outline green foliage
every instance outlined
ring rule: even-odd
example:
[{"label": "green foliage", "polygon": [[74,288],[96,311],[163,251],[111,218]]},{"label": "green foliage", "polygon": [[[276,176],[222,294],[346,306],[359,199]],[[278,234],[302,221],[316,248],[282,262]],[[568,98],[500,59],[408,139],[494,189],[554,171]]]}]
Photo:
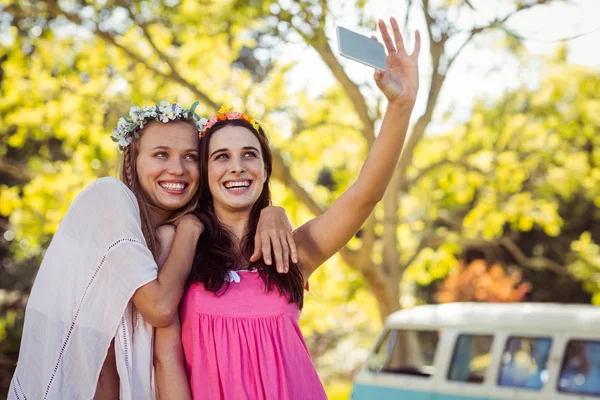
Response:
[{"label": "green foliage", "polygon": [[[557,273],[582,281],[586,290],[594,294],[594,302],[600,302],[598,280],[600,266],[598,262],[600,185],[600,119],[598,109],[600,102],[600,73],[577,67],[567,66],[559,60],[550,64],[538,90],[523,88],[508,94],[493,105],[481,103],[476,106],[471,121],[447,134],[423,141],[417,151],[414,164],[408,175],[416,180],[408,198],[403,200],[401,212],[412,220],[407,227],[398,227],[404,239],[417,231],[417,237],[430,235],[432,248],[425,248],[408,268],[405,278],[424,285],[443,276],[456,265],[456,257],[472,247],[507,254],[501,261],[535,269],[552,268]],[[414,238],[404,242],[414,249],[420,241]]]},{"label": "green foliage", "polygon": [[593,300],[594,304],[600,305],[600,246],[592,240],[592,234],[588,231],[584,231],[578,240],[573,241],[571,245],[571,250],[577,255],[577,259],[570,265],[570,271],[575,276],[586,283],[586,289],[590,292],[594,293]]},{"label": "green foliage", "polygon": [[13,311],[8,311],[6,314],[0,317],[0,342],[6,338],[7,334],[7,329],[14,327],[16,318],[16,313]]}]

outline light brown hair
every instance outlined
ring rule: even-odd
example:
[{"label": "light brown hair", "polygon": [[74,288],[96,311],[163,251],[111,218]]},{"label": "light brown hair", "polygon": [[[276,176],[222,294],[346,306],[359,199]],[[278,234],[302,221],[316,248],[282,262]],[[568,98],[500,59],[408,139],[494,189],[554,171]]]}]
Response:
[{"label": "light brown hair", "polygon": [[[137,173],[136,163],[139,150],[139,142],[146,128],[154,122],[150,122],[145,128],[138,131],[139,137],[133,139],[132,143],[124,149],[120,170],[120,178],[125,184],[134,194],[138,201],[142,226],[142,231],[148,247],[156,260],[160,251],[160,243],[155,229],[153,229],[151,218],[151,206],[140,184]],[[179,209],[172,212],[168,219],[165,223],[170,223],[175,221],[184,215],[191,212],[197,208],[198,204],[198,190],[192,199],[186,205]],[[187,120],[183,119],[172,122],[181,122],[188,123],[193,127],[194,132],[198,132],[194,122],[192,119]]]}]

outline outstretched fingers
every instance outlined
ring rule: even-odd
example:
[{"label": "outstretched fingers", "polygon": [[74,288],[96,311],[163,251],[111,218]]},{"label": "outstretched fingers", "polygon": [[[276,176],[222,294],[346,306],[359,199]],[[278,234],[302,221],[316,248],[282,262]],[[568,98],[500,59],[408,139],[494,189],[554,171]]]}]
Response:
[{"label": "outstretched fingers", "polygon": [[[378,23],[379,28],[382,35],[383,42],[388,52],[388,54],[396,52],[403,54],[408,54],[404,42],[397,20],[393,16],[390,19],[394,40],[390,35],[384,21],[380,19]],[[415,30],[415,42],[411,57],[417,59],[421,49],[421,36],[419,30]]]},{"label": "outstretched fingers", "polygon": [[380,19],[378,22],[378,24],[382,37],[385,46],[389,55],[396,52],[396,49],[392,40],[392,39],[389,34],[386,26],[384,21]]},{"label": "outstretched fingers", "polygon": [[413,50],[410,56],[416,59],[418,58],[421,48],[421,37],[420,32],[421,31],[417,30],[415,32],[415,41]]},{"label": "outstretched fingers", "polygon": [[396,47],[398,52],[402,53],[406,53],[406,49],[405,48],[404,43],[397,20],[393,17],[391,17],[390,20],[394,37]]}]

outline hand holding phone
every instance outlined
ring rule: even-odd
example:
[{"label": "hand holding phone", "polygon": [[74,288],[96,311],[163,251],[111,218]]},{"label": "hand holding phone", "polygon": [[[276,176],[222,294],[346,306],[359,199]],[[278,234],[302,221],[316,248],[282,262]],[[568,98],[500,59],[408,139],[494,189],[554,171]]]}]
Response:
[{"label": "hand holding phone", "polygon": [[386,56],[385,49],[382,43],[363,35],[357,33],[343,27],[337,26],[337,38],[339,51],[342,56],[382,71],[386,71]]},{"label": "hand holding phone", "polygon": [[383,45],[373,37],[369,38],[341,27],[337,27],[338,42],[341,55],[377,69],[373,74],[375,82],[390,103],[414,106],[419,86],[418,56],[420,51],[421,40],[419,30],[415,31],[414,50],[408,54],[397,20],[391,16],[391,34],[383,20],[378,20],[378,26],[382,36]]}]

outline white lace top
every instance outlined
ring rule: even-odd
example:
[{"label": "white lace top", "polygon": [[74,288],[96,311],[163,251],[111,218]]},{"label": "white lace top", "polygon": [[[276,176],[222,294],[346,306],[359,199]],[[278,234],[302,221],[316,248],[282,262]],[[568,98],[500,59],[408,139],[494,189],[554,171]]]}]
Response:
[{"label": "white lace top", "polygon": [[157,266],[143,236],[137,200],[131,191],[121,182],[113,178],[101,178],[88,186],[74,201],[60,225],[46,253],[33,286],[26,310],[23,335],[17,367],[10,386],[9,399],[91,399],[94,395],[99,374],[110,344],[114,337],[117,366],[121,384],[120,395],[121,400],[152,398],[152,328],[133,307],[131,299],[136,289],[157,278]]}]

